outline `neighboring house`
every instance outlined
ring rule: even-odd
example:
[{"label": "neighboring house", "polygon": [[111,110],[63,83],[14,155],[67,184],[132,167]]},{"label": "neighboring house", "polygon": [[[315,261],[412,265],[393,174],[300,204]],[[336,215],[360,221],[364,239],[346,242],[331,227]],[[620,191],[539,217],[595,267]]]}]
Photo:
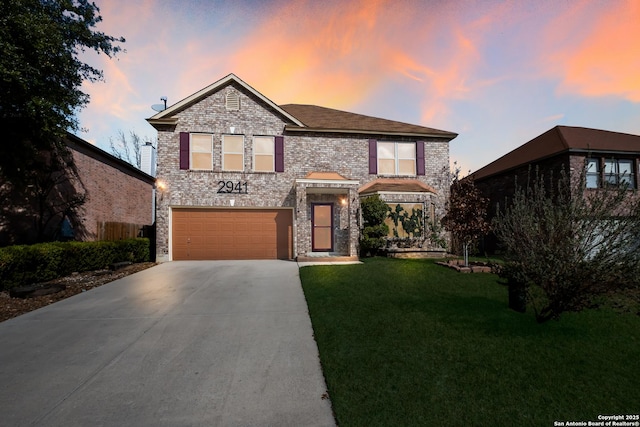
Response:
[{"label": "neighboring house", "polygon": [[[21,243],[30,243],[55,239],[62,240],[96,240],[107,237],[114,239],[127,236],[135,236],[143,225],[153,225],[153,195],[155,179],[125,161],[121,160],[67,131],[64,141],[69,151],[61,154],[61,160],[70,166],[60,168],[47,161],[41,164],[41,169],[29,175],[26,190],[13,187],[10,182],[0,183],[0,195],[5,201],[0,210],[0,246]],[[53,158],[47,153],[40,153],[43,159]]]},{"label": "neighboring house", "polygon": [[158,132],[157,256],[159,261],[189,259],[291,259],[315,255],[357,257],[360,220],[359,198],[376,193],[394,206],[401,204],[421,208],[422,220],[435,220],[442,215],[448,194],[449,141],[456,137],[454,133],[310,105],[277,105],[232,73],[148,119]]},{"label": "neighboring house", "polygon": [[[571,174],[572,179],[578,178],[586,166],[586,189],[596,189],[611,184],[627,184],[631,190],[637,188],[639,182],[640,136],[622,133],[580,127],[556,126],[484,167],[471,174],[476,185],[489,200],[489,216],[494,217],[497,203],[504,205],[506,199],[514,194],[516,187],[525,185],[530,174],[538,173],[547,178],[558,175],[563,170]],[[491,251],[495,248],[495,242],[488,238],[486,250]]]},{"label": "neighboring house", "polygon": [[139,226],[152,225],[154,220],[153,202],[155,179],[151,176],[125,161],[115,157],[92,144],[72,134],[68,134],[66,142],[72,153],[79,177],[86,193],[85,201],[81,208],[81,234],[74,237],[79,240],[95,240],[103,236],[99,227],[109,222],[135,225]]}]

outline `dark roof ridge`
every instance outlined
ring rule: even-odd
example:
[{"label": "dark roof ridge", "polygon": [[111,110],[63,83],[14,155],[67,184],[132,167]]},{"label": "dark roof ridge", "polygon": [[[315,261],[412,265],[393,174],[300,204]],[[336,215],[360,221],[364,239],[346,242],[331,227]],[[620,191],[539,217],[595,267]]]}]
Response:
[{"label": "dark roof ridge", "polygon": [[640,136],[636,135],[591,128],[561,125],[557,125],[507,153],[499,158],[479,169],[471,174],[478,180],[519,167],[526,164],[537,161],[565,152],[612,152],[625,153],[640,152]]}]

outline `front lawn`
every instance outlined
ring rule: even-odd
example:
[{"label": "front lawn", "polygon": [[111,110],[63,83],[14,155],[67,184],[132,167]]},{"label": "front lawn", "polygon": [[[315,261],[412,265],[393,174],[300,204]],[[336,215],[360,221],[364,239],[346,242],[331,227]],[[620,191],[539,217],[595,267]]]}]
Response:
[{"label": "front lawn", "polygon": [[640,410],[640,316],[603,309],[566,314],[558,321],[537,324],[532,314],[520,314],[507,309],[507,289],[491,274],[462,274],[436,265],[430,260],[406,260],[376,258],[364,260],[363,265],[301,267],[300,274],[333,407],[339,426],[447,425],[484,426],[553,426],[555,421],[598,421],[598,415],[638,414]]}]

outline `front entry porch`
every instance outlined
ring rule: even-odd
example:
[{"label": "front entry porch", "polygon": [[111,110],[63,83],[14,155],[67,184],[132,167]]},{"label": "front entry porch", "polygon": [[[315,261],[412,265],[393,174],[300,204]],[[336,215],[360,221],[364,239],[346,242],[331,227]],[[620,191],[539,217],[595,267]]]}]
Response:
[{"label": "front entry porch", "polygon": [[349,261],[358,260],[357,248],[359,233],[357,218],[359,204],[357,192],[359,182],[355,180],[349,180],[336,173],[318,172],[309,173],[305,178],[296,180],[296,251],[298,260],[310,258],[314,261],[324,260],[335,261],[339,258]]}]

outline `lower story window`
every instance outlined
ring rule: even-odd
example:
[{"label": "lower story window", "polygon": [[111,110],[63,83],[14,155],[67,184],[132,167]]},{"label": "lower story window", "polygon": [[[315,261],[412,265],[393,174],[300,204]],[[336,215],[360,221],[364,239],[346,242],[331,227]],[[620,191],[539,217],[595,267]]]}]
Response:
[{"label": "lower story window", "polygon": [[389,229],[388,237],[405,238],[413,238],[422,237],[424,233],[424,207],[423,203],[388,203],[387,207],[388,215],[385,221]]}]

